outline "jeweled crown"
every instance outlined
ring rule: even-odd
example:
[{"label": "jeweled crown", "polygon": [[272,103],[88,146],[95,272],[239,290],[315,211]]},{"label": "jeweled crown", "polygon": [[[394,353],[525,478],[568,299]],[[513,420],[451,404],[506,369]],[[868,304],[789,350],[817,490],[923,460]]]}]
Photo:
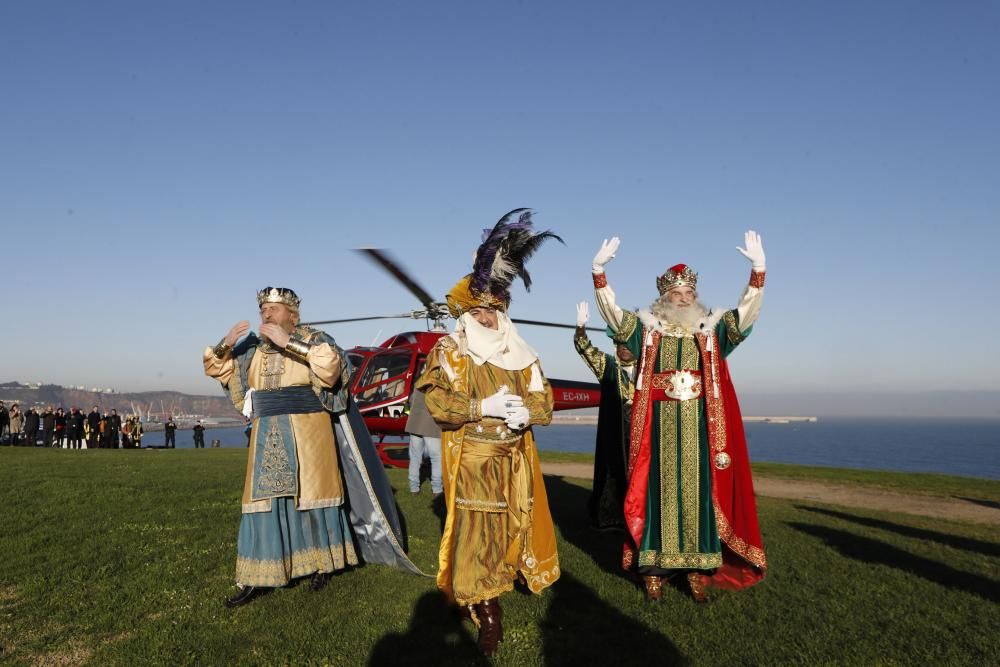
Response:
[{"label": "jeweled crown", "polygon": [[679,287],[686,286],[696,289],[698,275],[687,265],[681,263],[669,268],[664,274],[657,278],[657,287],[660,295],[663,295],[671,289]]},{"label": "jeweled crown", "polygon": [[257,294],[257,299],[259,307],[266,303],[280,303],[296,310],[299,308],[300,300],[294,291],[288,288],[281,288],[268,286],[261,290]]}]

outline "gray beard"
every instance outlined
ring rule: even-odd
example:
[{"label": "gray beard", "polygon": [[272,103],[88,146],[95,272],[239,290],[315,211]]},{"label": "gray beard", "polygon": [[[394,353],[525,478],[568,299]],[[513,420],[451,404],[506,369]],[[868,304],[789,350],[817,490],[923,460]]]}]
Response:
[{"label": "gray beard", "polygon": [[678,325],[688,331],[694,331],[699,323],[708,316],[708,310],[699,300],[687,307],[678,307],[669,302],[666,294],[657,299],[651,304],[650,311],[656,318],[665,324],[672,325]]}]

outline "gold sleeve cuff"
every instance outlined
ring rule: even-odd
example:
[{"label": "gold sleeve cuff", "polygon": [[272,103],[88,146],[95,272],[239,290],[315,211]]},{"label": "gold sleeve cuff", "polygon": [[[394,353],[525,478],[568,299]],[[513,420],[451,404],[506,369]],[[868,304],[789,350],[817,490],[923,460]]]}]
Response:
[{"label": "gold sleeve cuff", "polygon": [[285,349],[289,354],[303,362],[306,361],[311,346],[301,339],[295,336],[292,336],[286,345]]},{"label": "gold sleeve cuff", "polygon": [[213,349],[213,353],[216,358],[220,359],[224,359],[229,353],[233,349],[230,345],[226,343],[225,337],[219,341],[219,342]]},{"label": "gold sleeve cuff", "polygon": [[477,399],[470,399],[469,404],[469,422],[478,422],[482,420],[481,407],[481,400]]},{"label": "gold sleeve cuff", "polygon": [[596,273],[592,274],[593,281],[595,289],[607,287],[608,283],[606,273],[602,272],[603,273]]},{"label": "gold sleeve cuff", "polygon": [[752,270],[750,279],[749,284],[751,287],[762,288],[764,287],[765,279],[765,271],[760,271]]}]

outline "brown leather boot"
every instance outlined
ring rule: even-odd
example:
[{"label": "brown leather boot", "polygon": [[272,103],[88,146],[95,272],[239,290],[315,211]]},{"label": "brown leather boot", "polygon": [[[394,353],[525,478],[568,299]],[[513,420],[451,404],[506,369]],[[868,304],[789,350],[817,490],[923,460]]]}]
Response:
[{"label": "brown leather boot", "polygon": [[497,598],[493,598],[474,605],[479,623],[478,646],[485,655],[491,656],[496,653],[499,642],[503,639],[502,616],[502,609]]},{"label": "brown leather boot", "polygon": [[703,575],[697,572],[688,572],[687,579],[693,600],[697,603],[704,604],[708,602],[708,597],[706,591],[706,587]]},{"label": "brown leather boot", "polygon": [[659,602],[662,598],[662,578],[659,576],[645,575],[643,578],[647,600],[654,602]]}]

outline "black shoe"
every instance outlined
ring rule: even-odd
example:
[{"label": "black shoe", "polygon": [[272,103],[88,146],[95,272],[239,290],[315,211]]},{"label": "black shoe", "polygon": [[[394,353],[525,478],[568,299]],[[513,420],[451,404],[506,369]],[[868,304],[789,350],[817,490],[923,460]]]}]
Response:
[{"label": "black shoe", "polygon": [[329,583],[330,577],[330,573],[323,573],[317,572],[312,575],[310,585],[310,590],[316,592],[322,590]]},{"label": "black shoe", "polygon": [[265,589],[258,587],[250,586],[246,586],[240,588],[234,595],[226,599],[224,603],[227,608],[235,608],[247,604],[257,597],[263,594]]}]

